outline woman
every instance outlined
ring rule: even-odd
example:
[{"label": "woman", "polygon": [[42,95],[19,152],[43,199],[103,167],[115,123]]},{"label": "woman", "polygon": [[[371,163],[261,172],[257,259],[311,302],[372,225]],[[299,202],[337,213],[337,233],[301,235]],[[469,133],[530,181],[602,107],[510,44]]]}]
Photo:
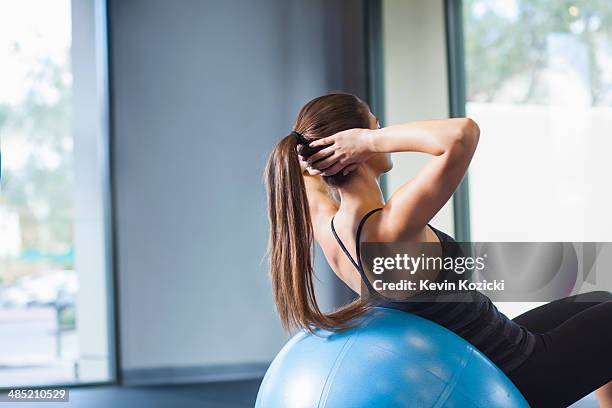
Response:
[{"label": "woman", "polygon": [[[269,202],[271,274],[275,299],[280,317],[285,327],[323,328],[331,330],[344,330],[350,320],[364,312],[372,305],[365,297],[327,315],[319,310],[314,294],[312,256],[314,236],[337,276],[357,294],[361,294],[365,276],[358,248],[365,242],[452,242],[452,238],[427,224],[450,198],[466,172],[479,140],[479,129],[474,121],[464,118],[418,122],[381,128],[365,103],[353,95],[333,94],[316,98],[305,105],[298,114],[293,132],[278,143],[269,157],[266,173]],[[477,347],[504,371],[533,407],[566,407],[596,389],[601,407],[612,407],[612,296],[606,292],[594,292],[550,303],[511,320],[499,312],[487,297],[477,292],[467,302],[388,302],[384,305],[425,317],[455,332]],[[379,184],[379,177],[392,168],[391,152],[420,152],[430,154],[431,158],[414,178],[402,186],[385,203]]]}]

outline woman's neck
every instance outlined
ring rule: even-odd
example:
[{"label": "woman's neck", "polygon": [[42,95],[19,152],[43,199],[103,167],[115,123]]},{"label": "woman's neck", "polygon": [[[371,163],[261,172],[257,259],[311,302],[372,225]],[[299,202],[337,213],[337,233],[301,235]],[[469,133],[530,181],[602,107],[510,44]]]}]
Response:
[{"label": "woman's neck", "polygon": [[361,168],[356,170],[356,172],[346,184],[339,188],[340,204],[339,213],[360,217],[366,212],[376,208],[384,207],[384,200],[380,186],[379,180],[379,176],[365,169]]}]

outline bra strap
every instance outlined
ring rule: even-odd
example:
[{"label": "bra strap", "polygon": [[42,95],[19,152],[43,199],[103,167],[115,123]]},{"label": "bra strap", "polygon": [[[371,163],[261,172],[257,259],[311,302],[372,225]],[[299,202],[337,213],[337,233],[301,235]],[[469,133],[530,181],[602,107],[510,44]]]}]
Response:
[{"label": "bra strap", "polygon": [[344,244],[338,235],[335,229],[334,224],[334,217],[332,217],[331,222],[331,229],[333,234],[339,245],[343,251],[350,260],[355,267],[359,273],[368,290],[372,294],[376,292],[367,278],[362,268],[360,256],[360,237],[362,229],[366,220],[372,215],[376,212],[381,210],[383,208],[377,208],[366,213],[359,223],[358,228],[356,234],[356,253],[357,261],[353,258]]},{"label": "bra strap", "polygon": [[[368,212],[362,219],[358,227],[356,234],[356,256],[359,269],[360,270],[362,270],[361,264],[360,251],[360,237],[362,229],[365,223],[370,216],[379,211],[383,209],[381,208],[377,208]],[[365,281],[369,284],[367,280]]]},{"label": "bra strap", "polygon": [[334,224],[334,217],[332,217],[331,222],[331,229],[334,236],[339,245],[345,254],[358,271],[360,269],[359,265],[354,259],[351,255],[346,247],[338,235],[335,229]]}]

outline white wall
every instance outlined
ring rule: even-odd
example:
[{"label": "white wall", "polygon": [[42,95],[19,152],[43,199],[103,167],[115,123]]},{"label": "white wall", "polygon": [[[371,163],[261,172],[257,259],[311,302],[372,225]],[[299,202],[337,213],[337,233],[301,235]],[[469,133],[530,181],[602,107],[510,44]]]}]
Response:
[{"label": "white wall", "polygon": [[[445,118],[449,116],[448,82],[443,0],[428,1],[418,0],[383,0],[383,36],[385,111],[386,125],[426,119]],[[413,153],[393,154],[394,169],[387,176],[387,190],[389,194],[415,175],[428,159],[428,155]],[[432,221],[433,225],[452,235],[454,230],[452,198],[441,210]]]}]

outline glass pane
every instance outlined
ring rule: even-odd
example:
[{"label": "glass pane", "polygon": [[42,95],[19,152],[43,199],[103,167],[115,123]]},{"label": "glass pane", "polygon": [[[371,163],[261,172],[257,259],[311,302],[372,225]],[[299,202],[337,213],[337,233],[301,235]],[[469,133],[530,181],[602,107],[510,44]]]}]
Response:
[{"label": "glass pane", "polygon": [[70,383],[78,380],[79,333],[75,310],[78,284],[74,266],[73,213],[73,140],[71,129],[71,96],[72,80],[70,56],[71,38],[70,0],[0,1],[0,135],[2,159],[2,176],[0,194],[0,387],[16,384]]},{"label": "glass pane", "polygon": [[[612,190],[607,176],[612,173],[612,161],[608,158],[612,145],[610,134],[612,127],[612,2],[580,0],[566,2],[543,0],[464,0],[464,29],[466,73],[467,113],[481,125],[481,142],[470,169],[470,197],[472,241],[609,241],[612,237],[612,217],[608,216],[612,203]],[[539,305],[532,303],[497,303],[498,308],[511,317]]]},{"label": "glass pane", "polygon": [[470,171],[470,189],[472,220],[472,240],[479,241],[607,241],[612,237],[612,217],[608,216],[612,203],[612,192],[608,178],[612,171],[610,130],[612,126],[612,2],[581,0],[572,1],[526,0],[464,0],[465,55],[467,83],[467,113],[481,125],[481,141]]}]

